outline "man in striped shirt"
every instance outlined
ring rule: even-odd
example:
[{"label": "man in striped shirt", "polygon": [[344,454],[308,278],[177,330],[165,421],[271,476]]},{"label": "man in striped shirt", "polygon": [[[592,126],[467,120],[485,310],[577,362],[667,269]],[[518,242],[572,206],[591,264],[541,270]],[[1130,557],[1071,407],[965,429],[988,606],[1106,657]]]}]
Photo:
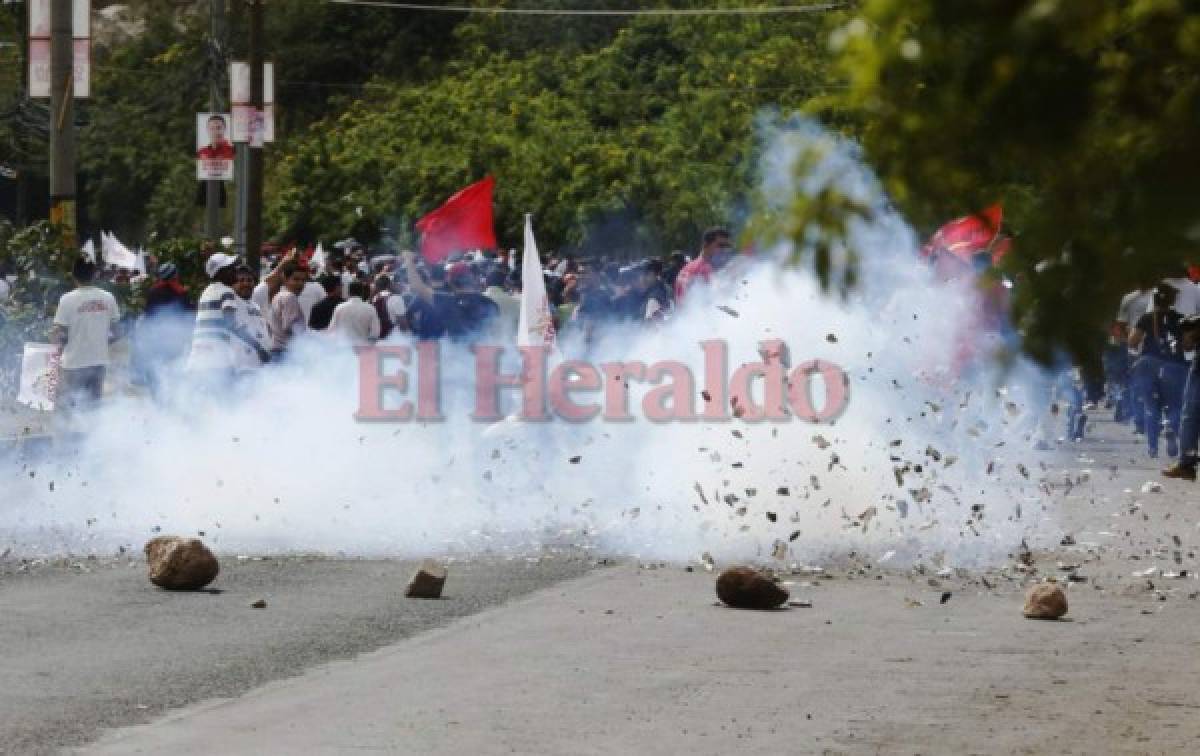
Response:
[{"label": "man in striped shirt", "polygon": [[206,262],[206,272],[212,281],[202,294],[197,305],[197,317],[186,371],[215,388],[222,387],[230,381],[235,371],[235,340],[253,339],[238,319],[239,299],[232,286],[236,278],[237,258],[231,255],[219,253],[211,256]]}]

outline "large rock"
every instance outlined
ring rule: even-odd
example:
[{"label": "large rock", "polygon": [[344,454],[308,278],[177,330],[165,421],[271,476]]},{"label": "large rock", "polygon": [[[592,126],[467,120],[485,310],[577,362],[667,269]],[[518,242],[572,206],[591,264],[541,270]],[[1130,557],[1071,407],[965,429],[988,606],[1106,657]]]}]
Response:
[{"label": "large rock", "polygon": [[1023,611],[1024,617],[1034,619],[1057,620],[1066,614],[1068,610],[1068,605],[1065,593],[1057,583],[1042,583],[1033,586],[1027,596]]},{"label": "large rock", "polygon": [[716,592],[719,599],[725,604],[734,608],[766,610],[778,607],[788,600],[789,593],[763,573],[751,567],[740,566],[727,569],[718,576],[716,583]]},{"label": "large rock", "polygon": [[405,596],[411,598],[435,599],[440,598],[447,575],[446,569],[437,563],[427,559],[421,566],[408,585]]},{"label": "large rock", "polygon": [[163,588],[173,590],[196,590],[204,587],[215,579],[219,571],[218,561],[213,553],[198,539],[173,536],[161,536],[148,541],[144,548],[148,563],[150,582]]}]

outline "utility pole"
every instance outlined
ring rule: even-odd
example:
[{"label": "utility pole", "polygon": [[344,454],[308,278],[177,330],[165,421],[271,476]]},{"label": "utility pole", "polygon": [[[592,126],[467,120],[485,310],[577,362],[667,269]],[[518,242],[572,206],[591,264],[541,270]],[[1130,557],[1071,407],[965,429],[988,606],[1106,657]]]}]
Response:
[{"label": "utility pole", "polygon": [[49,118],[50,164],[50,220],[62,228],[66,243],[72,248],[76,246],[76,160],[74,114],[73,6],[72,0],[51,0],[51,93]]},{"label": "utility pole", "polygon": [[[211,0],[210,40],[209,49],[210,79],[209,106],[210,112],[225,112],[224,90],[226,86],[225,77],[228,64],[225,13],[226,0]],[[223,182],[209,179],[206,183],[206,210],[204,231],[206,239],[217,240],[221,235],[221,213],[220,200]]]},{"label": "utility pole", "polygon": [[245,239],[245,254],[248,265],[255,273],[259,273],[262,241],[263,176],[264,172],[263,138],[264,82],[263,24],[264,0],[247,0],[250,4],[249,61],[251,84],[251,103],[254,111],[245,172],[246,184]]}]

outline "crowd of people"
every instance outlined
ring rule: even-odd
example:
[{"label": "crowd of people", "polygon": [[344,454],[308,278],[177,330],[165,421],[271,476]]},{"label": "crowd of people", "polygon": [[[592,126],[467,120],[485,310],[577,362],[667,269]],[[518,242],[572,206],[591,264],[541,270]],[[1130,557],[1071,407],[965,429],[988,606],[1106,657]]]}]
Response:
[{"label": "crowd of people", "polygon": [[1119,305],[1104,366],[1109,399],[1116,421],[1130,425],[1134,433],[1145,438],[1147,454],[1154,459],[1162,452],[1176,461],[1163,471],[1167,477],[1195,480],[1198,461],[1197,448],[1200,443],[1200,361],[1194,358],[1200,342],[1200,271],[1186,267],[1179,275],[1163,280],[1152,286],[1142,286],[1125,295]]},{"label": "crowd of people", "polygon": [[[521,273],[513,252],[482,251],[458,254],[433,264],[414,254],[370,256],[361,245],[351,244],[315,258],[295,250],[264,259],[265,274],[259,276],[240,258],[221,251],[208,256],[204,264],[209,283],[194,301],[173,263],[159,265],[146,291],[145,310],[129,330],[133,380],[156,394],[163,388],[163,377],[177,368],[202,385],[223,386],[241,375],[284,360],[298,339],[311,335],[335,337],[353,345],[364,345],[405,333],[414,340],[486,341],[500,345],[515,345],[520,313]],[[704,232],[700,250],[691,260],[681,253],[622,265],[602,258],[550,257],[543,267],[543,278],[556,331],[565,339],[579,338],[586,344],[602,325],[619,323],[653,325],[668,320],[690,287],[706,281],[732,257],[732,234],[721,227]],[[113,327],[122,320],[116,298],[97,283],[97,265],[81,257],[73,268],[74,288],[59,300],[54,338],[62,347],[62,388],[69,404],[90,403],[100,400],[111,343],[122,329]]]},{"label": "crowd of people", "polygon": [[[350,245],[315,261],[294,250],[263,261],[267,272],[260,277],[236,256],[218,251],[204,261],[209,284],[194,302],[173,264],[159,265],[146,292],[145,310],[131,330],[133,378],[157,394],[167,366],[180,366],[192,379],[216,386],[285,358],[296,340],[310,334],[333,336],[358,346],[404,334],[413,339],[514,344],[520,315],[522,278],[514,253],[487,251],[459,254],[433,264],[411,253],[370,257],[361,246]],[[1144,438],[1150,457],[1164,453],[1175,462],[1163,471],[1166,476],[1194,480],[1200,460],[1200,360],[1193,359],[1200,339],[1200,270],[1191,270],[1130,292],[1120,302],[1104,363],[1105,385],[1091,388],[1068,378],[1058,392],[1067,394],[1067,437],[1078,441],[1084,434],[1086,415],[1102,397],[1114,409],[1114,418]],[[578,338],[585,344],[607,323],[640,323],[649,328],[670,318],[692,285],[708,281],[732,257],[732,236],[722,227],[705,231],[699,252],[690,259],[681,253],[622,265],[605,259],[548,258],[542,270],[555,330],[564,339]],[[115,297],[96,284],[97,265],[81,258],[72,272],[76,287],[62,296],[54,318],[54,339],[61,344],[62,391],[73,402],[99,400],[120,314]]]}]

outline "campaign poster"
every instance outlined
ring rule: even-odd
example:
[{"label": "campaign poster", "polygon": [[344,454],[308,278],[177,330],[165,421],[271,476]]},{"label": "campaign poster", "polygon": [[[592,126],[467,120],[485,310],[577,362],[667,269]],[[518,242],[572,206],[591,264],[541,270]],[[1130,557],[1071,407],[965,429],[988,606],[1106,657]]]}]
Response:
[{"label": "campaign poster", "polygon": [[226,113],[198,113],[196,119],[196,148],[197,180],[208,180],[232,181],[234,177],[234,165],[235,149],[230,137],[230,115]]}]

